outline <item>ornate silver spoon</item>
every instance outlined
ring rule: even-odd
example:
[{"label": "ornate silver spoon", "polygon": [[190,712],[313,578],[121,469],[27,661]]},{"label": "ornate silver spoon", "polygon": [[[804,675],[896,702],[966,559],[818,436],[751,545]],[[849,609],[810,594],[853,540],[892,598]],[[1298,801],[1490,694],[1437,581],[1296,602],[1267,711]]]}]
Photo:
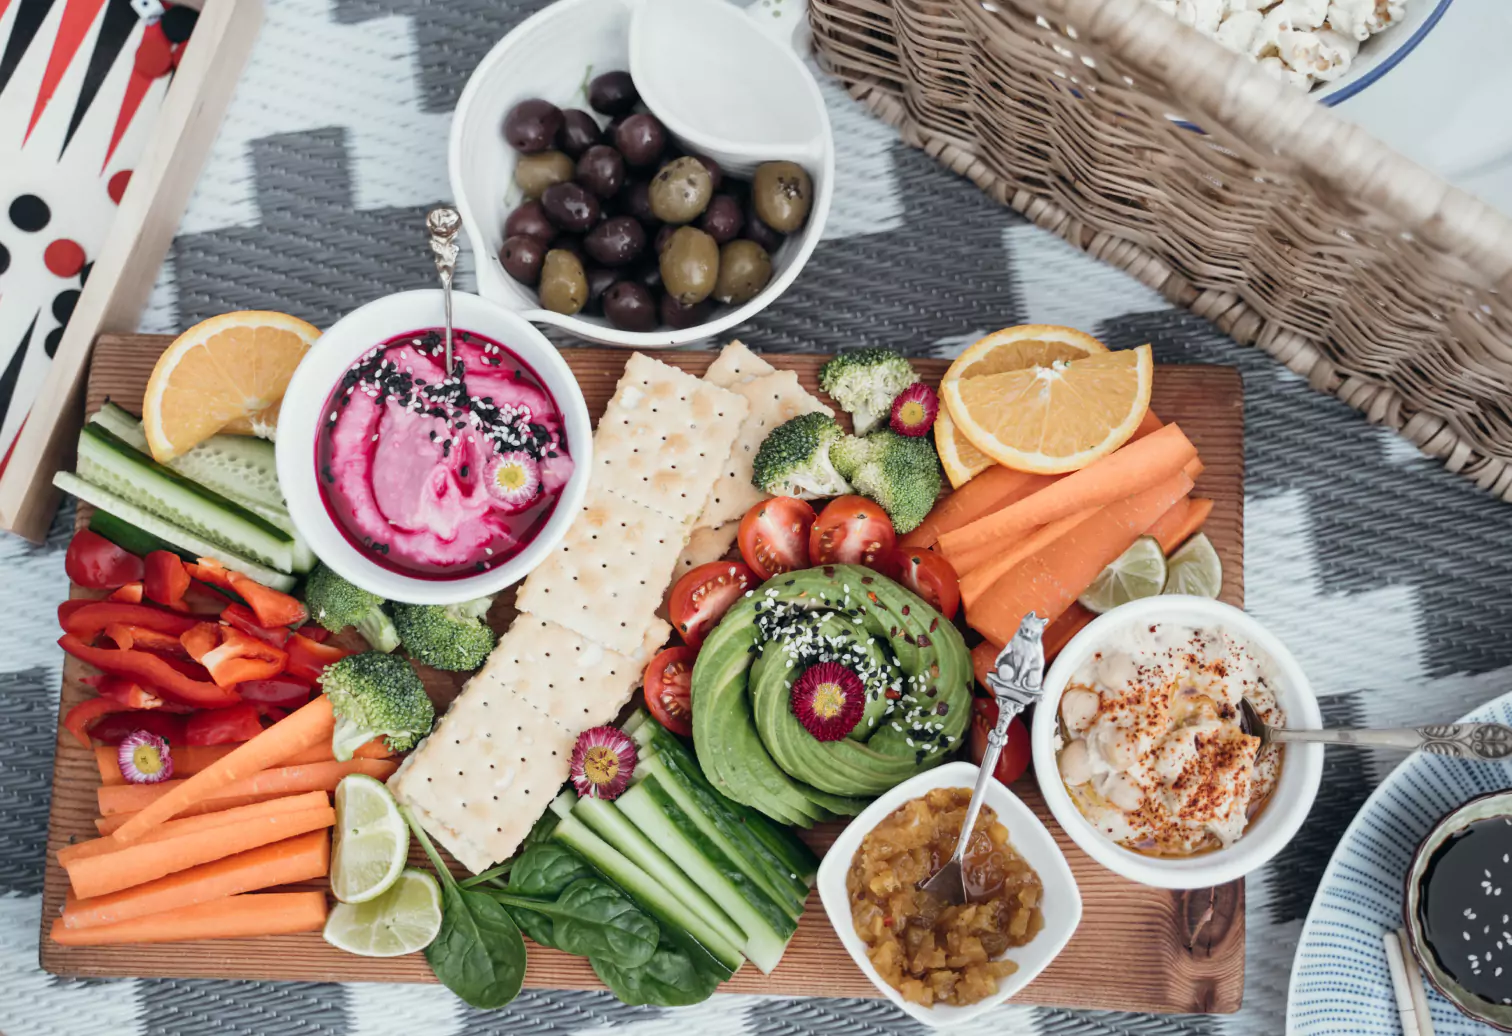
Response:
[{"label": "ornate silver spoon", "polygon": [[1263,747],[1270,744],[1299,743],[1341,744],[1406,751],[1421,751],[1469,760],[1496,761],[1512,758],[1512,727],[1493,723],[1476,723],[1433,725],[1420,727],[1376,730],[1340,728],[1316,730],[1302,730],[1268,726],[1261,719],[1247,699],[1241,699],[1241,724],[1246,733],[1260,738]]},{"label": "ornate silver spoon", "polygon": [[429,241],[436,268],[441,280],[444,296],[445,324],[445,369],[449,377],[452,371],[453,347],[452,284],[459,252],[456,236],[460,227],[460,215],[454,208],[443,206],[431,210],[426,216],[426,225],[430,236]]}]

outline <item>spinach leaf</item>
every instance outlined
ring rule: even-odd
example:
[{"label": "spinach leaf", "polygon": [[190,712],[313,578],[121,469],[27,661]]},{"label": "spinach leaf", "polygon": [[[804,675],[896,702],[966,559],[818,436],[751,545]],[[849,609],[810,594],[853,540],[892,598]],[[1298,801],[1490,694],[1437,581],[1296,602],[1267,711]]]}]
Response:
[{"label": "spinach leaf", "polygon": [[718,974],[698,967],[690,956],[662,931],[657,949],[646,963],[637,967],[630,967],[598,957],[589,958],[592,968],[614,995],[627,1005],[645,1005],[671,1007],[700,1003],[709,997],[722,980]]},{"label": "spinach leaf", "polygon": [[556,947],[574,955],[607,958],[624,967],[636,967],[646,964],[655,952],[659,938],[659,924],[616,888],[595,878],[581,878],[566,887],[555,900],[530,898],[504,893],[492,893],[496,901],[520,912],[520,916],[536,913],[550,922]]},{"label": "spinach leaf", "polygon": [[575,881],[583,878],[595,876],[596,872],[572,850],[558,843],[541,842],[527,848],[517,859],[510,873],[507,891],[512,894],[539,897],[555,897]]}]

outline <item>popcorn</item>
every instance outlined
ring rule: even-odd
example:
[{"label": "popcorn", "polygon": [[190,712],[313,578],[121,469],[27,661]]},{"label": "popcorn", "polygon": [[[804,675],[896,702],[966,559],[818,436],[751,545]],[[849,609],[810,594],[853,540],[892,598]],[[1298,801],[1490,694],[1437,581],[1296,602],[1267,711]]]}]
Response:
[{"label": "popcorn", "polygon": [[1403,21],[1406,0],[1148,0],[1162,10],[1233,51],[1256,60],[1265,71],[1303,90],[1310,89],[1315,83],[1335,81],[1347,73],[1362,41]]}]

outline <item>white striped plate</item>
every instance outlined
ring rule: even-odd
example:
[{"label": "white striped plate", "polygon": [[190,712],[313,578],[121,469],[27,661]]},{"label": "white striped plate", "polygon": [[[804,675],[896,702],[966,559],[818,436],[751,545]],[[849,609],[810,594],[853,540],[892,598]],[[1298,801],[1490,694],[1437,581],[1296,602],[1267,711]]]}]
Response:
[{"label": "white striped plate", "polygon": [[[1512,787],[1512,764],[1471,763],[1418,753],[1402,763],[1370,796],[1343,836],[1323,876],[1304,927],[1291,975],[1286,1030],[1289,1036],[1400,1036],[1401,1030],[1381,939],[1384,931],[1402,927],[1403,879],[1417,845],[1440,818],[1472,797]],[[1440,1036],[1483,1036],[1497,1031],[1463,1015],[1429,985],[1427,989],[1433,1025]],[[1512,725],[1511,692],[1471,712],[1463,721],[1491,721]]]}]

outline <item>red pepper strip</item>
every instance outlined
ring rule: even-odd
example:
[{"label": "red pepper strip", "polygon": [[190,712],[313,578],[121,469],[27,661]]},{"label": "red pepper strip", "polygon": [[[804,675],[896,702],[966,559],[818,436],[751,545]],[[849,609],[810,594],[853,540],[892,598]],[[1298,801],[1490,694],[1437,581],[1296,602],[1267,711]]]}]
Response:
[{"label": "red pepper strip", "polygon": [[75,635],[68,634],[60,638],[58,644],[66,652],[108,674],[136,680],[152,686],[159,692],[182,703],[213,708],[237,703],[241,700],[237,693],[208,682],[197,681],[187,677],[166,660],[146,651],[110,649],[91,646]]},{"label": "red pepper strip", "polygon": [[185,726],[184,741],[185,745],[212,745],[248,741],[262,733],[263,729],[258,708],[250,704],[238,704],[223,709],[203,710],[189,717]]},{"label": "red pepper strip", "polygon": [[290,629],[282,626],[270,629],[259,625],[255,614],[243,604],[231,604],[223,610],[220,617],[222,621],[239,630],[277,647],[282,647],[287,641],[290,635]]},{"label": "red pepper strip", "polygon": [[178,555],[168,551],[158,550],[149,553],[146,558],[144,582],[144,592],[147,598],[172,608],[182,610],[186,608],[184,596],[190,586],[190,577],[183,561]]},{"label": "red pepper strip", "polygon": [[61,627],[66,627],[69,617],[84,607],[101,602],[93,598],[76,598],[61,602],[57,607],[58,620]]},{"label": "red pepper strip", "polygon": [[296,626],[305,622],[309,616],[303,604],[294,597],[264,586],[243,573],[226,569],[213,559],[200,558],[197,565],[186,566],[192,576],[216,586],[231,590],[243,598],[255,614],[260,625],[270,628],[281,626]]},{"label": "red pepper strip", "polygon": [[211,622],[200,622],[182,634],[179,639],[182,647],[193,660],[203,665],[203,658],[221,643],[223,627]]},{"label": "red pepper strip", "polygon": [[124,585],[109,594],[106,600],[126,603],[141,604],[143,599],[143,582],[139,580]]},{"label": "red pepper strip", "polygon": [[89,529],[77,531],[71,540],[65,556],[65,572],[76,585],[95,589],[112,589],[143,578],[143,560]]},{"label": "red pepper strip", "polygon": [[60,606],[60,620],[65,632],[87,641],[91,640],[108,625],[118,624],[143,628],[179,636],[194,625],[194,619],[147,605],[107,601],[92,601],[82,607],[71,609],[65,617]]},{"label": "red pepper strip", "polygon": [[330,631],[318,625],[310,624],[301,627],[295,632],[308,639],[320,643],[324,643],[331,635]]},{"label": "red pepper strip", "polygon": [[230,687],[247,680],[272,678],[282,672],[288,658],[285,651],[232,627],[222,626],[222,643],[199,659],[209,671],[214,681],[222,687]]},{"label": "red pepper strip", "polygon": [[245,681],[236,688],[244,701],[278,707],[284,709],[294,709],[308,703],[311,693],[311,688],[307,683],[282,676],[267,679]]},{"label": "red pepper strip", "polygon": [[105,675],[92,682],[101,696],[129,708],[146,710],[160,708],[164,703],[162,698],[136,681]]},{"label": "red pepper strip", "polygon": [[231,596],[198,580],[191,580],[190,586],[184,597],[184,609],[191,614],[204,617],[217,616],[230,604],[235,602]]},{"label": "red pepper strip", "polygon": [[159,658],[176,671],[192,680],[207,683],[211,682],[208,671],[201,665],[185,656],[181,639],[180,644],[181,650],[171,654],[148,650],[147,653]]},{"label": "red pepper strip", "polygon": [[87,749],[92,747],[87,728],[90,723],[110,713],[128,710],[129,707],[107,698],[97,697],[82,702],[70,709],[64,719],[64,727]]},{"label": "red pepper strip", "polygon": [[287,646],[288,660],[285,669],[286,674],[314,685],[318,683],[325,668],[352,653],[335,645],[318,643],[296,633],[290,639]]},{"label": "red pepper strip", "polygon": [[183,744],[185,727],[185,716],[169,713],[162,709],[148,710],[129,710],[105,716],[89,728],[89,736],[95,740],[110,745],[117,745],[126,737],[139,730],[145,730],[168,741],[171,747]]},{"label": "red pepper strip", "polygon": [[179,637],[151,629],[119,623],[113,623],[105,627],[103,634],[119,648],[151,650],[160,653],[187,654]]}]

